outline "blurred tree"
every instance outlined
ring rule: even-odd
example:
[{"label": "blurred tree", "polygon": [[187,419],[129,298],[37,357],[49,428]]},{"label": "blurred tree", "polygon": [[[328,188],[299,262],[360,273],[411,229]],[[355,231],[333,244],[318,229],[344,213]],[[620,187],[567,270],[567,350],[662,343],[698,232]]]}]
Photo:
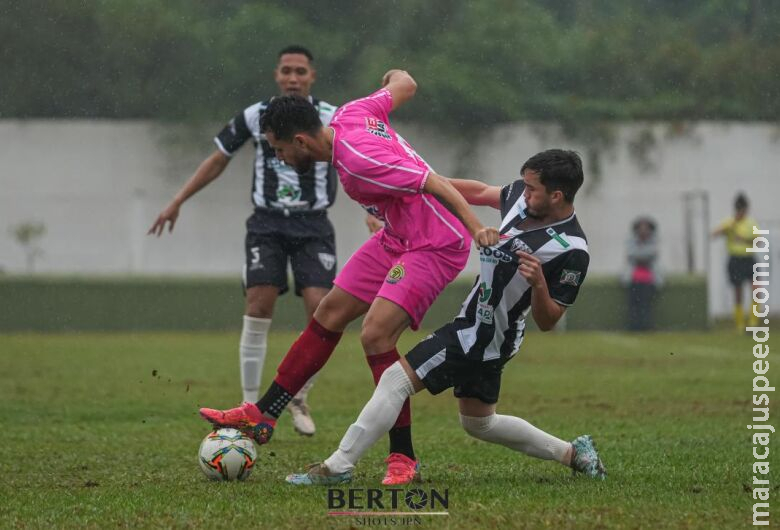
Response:
[{"label": "blurred tree", "polygon": [[30,273],[34,272],[35,262],[39,257],[43,255],[43,251],[37,242],[45,235],[46,229],[45,224],[38,222],[24,222],[11,227],[11,232],[17,242],[22,246],[25,256],[26,271]]},{"label": "blurred tree", "polygon": [[420,97],[402,111],[407,118],[428,121],[444,127],[484,127],[519,119],[577,121],[637,119],[721,119],[778,121],[780,113],[780,4],[771,0],[707,0],[699,2],[628,0],[619,3],[594,0],[485,0],[478,2],[394,0],[371,2],[356,0],[223,0],[219,2],[174,0],[0,0],[0,68],[3,73],[0,95],[0,117],[81,117],[181,119],[223,119],[253,100],[275,90],[270,74],[278,49],[294,41],[312,48],[321,74],[316,93],[330,101],[341,102],[376,88],[379,76],[389,67],[408,68],[420,82]]}]

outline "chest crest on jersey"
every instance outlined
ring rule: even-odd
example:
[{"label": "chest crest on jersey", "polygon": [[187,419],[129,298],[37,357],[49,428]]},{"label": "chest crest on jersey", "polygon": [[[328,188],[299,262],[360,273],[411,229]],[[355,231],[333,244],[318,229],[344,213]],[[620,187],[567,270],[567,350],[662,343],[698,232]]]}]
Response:
[{"label": "chest crest on jersey", "polygon": [[391,137],[387,130],[387,126],[384,122],[373,117],[365,117],[366,125],[366,131],[376,136],[383,138],[387,140],[391,140]]},{"label": "chest crest on jersey", "polygon": [[524,241],[519,238],[515,238],[512,242],[509,250],[513,252],[518,250],[530,254],[534,252],[533,251],[530,246],[527,245]]}]

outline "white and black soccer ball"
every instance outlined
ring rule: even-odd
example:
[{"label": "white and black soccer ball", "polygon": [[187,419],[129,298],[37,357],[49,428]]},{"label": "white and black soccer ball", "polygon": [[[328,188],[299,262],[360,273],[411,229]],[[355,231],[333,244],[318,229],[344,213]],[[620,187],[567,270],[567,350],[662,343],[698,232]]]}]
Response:
[{"label": "white and black soccer ball", "polygon": [[222,428],[208,434],[200,444],[199,453],[200,466],[204,473],[209,479],[222,481],[243,480],[249,476],[255,463],[257,455],[254,444],[251,439],[237,429],[229,428]]}]

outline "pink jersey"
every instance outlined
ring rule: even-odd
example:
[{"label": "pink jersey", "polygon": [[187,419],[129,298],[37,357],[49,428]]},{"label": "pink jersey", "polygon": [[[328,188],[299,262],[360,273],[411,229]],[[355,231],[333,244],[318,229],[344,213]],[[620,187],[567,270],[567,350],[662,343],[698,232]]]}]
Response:
[{"label": "pink jersey", "polygon": [[387,250],[398,252],[449,247],[468,248],[470,238],[463,224],[432,196],[422,191],[431,169],[409,144],[390,127],[388,115],[392,107],[392,95],[388,90],[382,89],[369,96],[348,103],[338,109],[329,125],[334,131],[332,164],[336,168],[345,192],[371,214],[385,222],[385,228],[378,236]]}]

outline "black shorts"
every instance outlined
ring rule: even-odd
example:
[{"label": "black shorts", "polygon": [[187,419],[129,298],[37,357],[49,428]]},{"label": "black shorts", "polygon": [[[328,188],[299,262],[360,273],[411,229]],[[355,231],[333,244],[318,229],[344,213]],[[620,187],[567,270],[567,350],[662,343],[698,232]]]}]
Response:
[{"label": "black shorts", "polygon": [[295,293],[300,296],[302,289],[309,287],[331,288],[336,274],[335,236],[333,227],[325,211],[298,213],[293,212],[287,217],[282,211],[272,212],[257,209],[246,222],[247,232],[245,242],[246,258],[244,272],[244,287],[248,288],[260,285],[272,285],[278,287],[281,295],[288,291],[287,262],[291,262],[295,283]]},{"label": "black shorts", "polygon": [[744,282],[752,282],[754,258],[751,256],[730,256],[727,267],[729,280],[731,284],[738,287],[742,285]]},{"label": "black shorts", "polygon": [[467,357],[462,348],[452,325],[448,324],[433,333],[412,349],[405,358],[431,394],[436,395],[453,386],[455,398],[476,398],[487,404],[494,404],[498,402],[503,367],[510,357],[487,361],[471,359]]}]

